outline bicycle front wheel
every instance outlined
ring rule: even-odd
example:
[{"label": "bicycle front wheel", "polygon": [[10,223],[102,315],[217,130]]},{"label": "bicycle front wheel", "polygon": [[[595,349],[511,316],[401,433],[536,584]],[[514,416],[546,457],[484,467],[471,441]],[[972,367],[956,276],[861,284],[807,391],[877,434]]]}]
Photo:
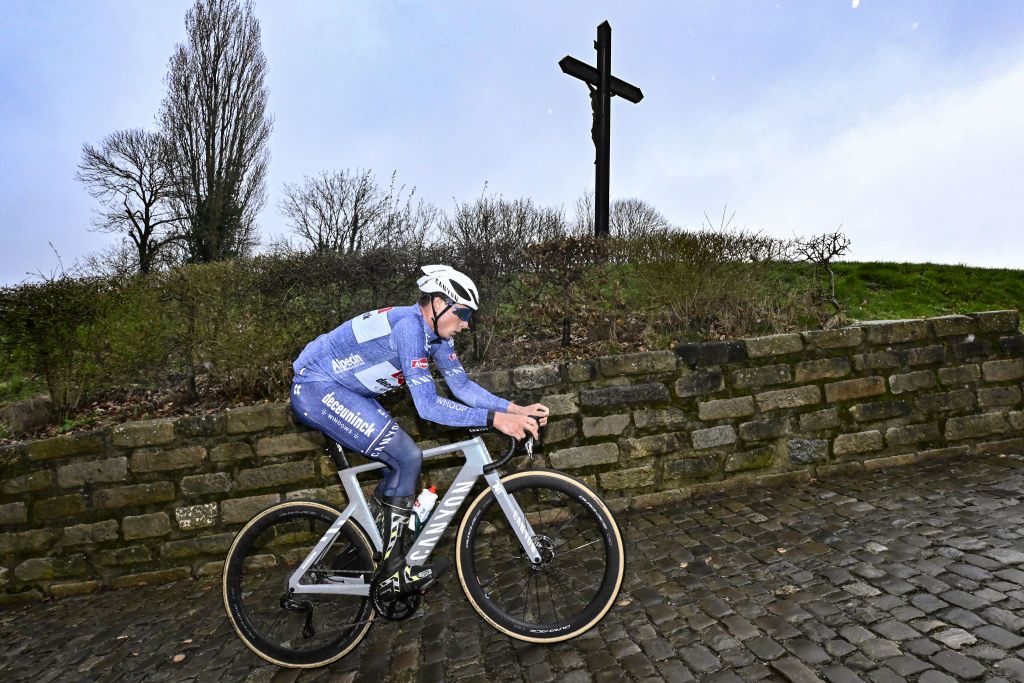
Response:
[{"label": "bicycle front wheel", "polygon": [[[285,667],[310,668],[328,665],[349,653],[365,636],[372,624],[374,613],[368,597],[347,595],[291,594],[288,589],[288,579],[341,513],[332,507],[318,502],[286,501],[260,512],[237,534],[226,557],[223,573],[223,599],[230,620],[240,638],[252,651],[269,662]],[[368,579],[374,570],[372,545],[358,525],[349,519],[341,529],[331,547],[303,576],[302,583],[330,583],[340,577]]]},{"label": "bicycle front wheel", "polygon": [[601,620],[613,604],[621,585],[624,569],[624,550],[620,532],[610,512],[596,494],[581,482],[558,471],[526,471],[501,478],[507,493],[520,505],[534,532],[534,541],[543,556],[538,565],[531,562],[489,487],[472,502],[460,526],[455,561],[462,586],[471,604],[484,619],[500,631],[520,640],[538,643],[560,642],[583,634]]}]

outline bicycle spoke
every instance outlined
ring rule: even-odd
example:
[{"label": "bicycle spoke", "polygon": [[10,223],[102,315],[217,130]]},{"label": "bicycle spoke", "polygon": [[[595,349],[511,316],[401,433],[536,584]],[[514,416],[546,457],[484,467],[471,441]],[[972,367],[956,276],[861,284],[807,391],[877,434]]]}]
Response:
[{"label": "bicycle spoke", "polygon": [[574,552],[583,548],[594,544],[603,541],[599,538],[571,549],[561,552],[560,555],[563,555]]}]

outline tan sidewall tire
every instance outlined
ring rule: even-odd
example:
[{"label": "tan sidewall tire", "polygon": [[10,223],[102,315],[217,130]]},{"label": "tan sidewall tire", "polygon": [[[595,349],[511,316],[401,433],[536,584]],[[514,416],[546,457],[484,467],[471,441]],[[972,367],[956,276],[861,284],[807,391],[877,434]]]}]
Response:
[{"label": "tan sidewall tire", "polygon": [[466,527],[476,509],[492,490],[488,487],[475,498],[464,515],[456,537],[456,566],[460,582],[467,599],[480,616],[496,629],[515,639],[535,643],[554,643],[570,639],[581,635],[600,622],[613,605],[621,587],[625,564],[625,550],[616,520],[598,496],[584,483],[566,474],[550,470],[530,470],[509,475],[501,478],[502,485],[523,477],[540,476],[564,480],[586,491],[593,499],[597,506],[608,518],[619,552],[619,565],[615,582],[615,586],[607,605],[589,623],[570,633],[550,638],[527,637],[504,628],[491,619],[472,597],[463,572],[462,558],[463,540]]},{"label": "tan sidewall tire", "polygon": [[[278,666],[289,668],[318,668],[332,663],[344,657],[360,643],[372,625],[376,612],[371,609],[366,623],[351,644],[337,655],[319,662],[303,664],[294,664],[283,662],[266,655],[250,641],[238,626],[229,603],[227,582],[229,561],[243,535],[256,523],[279,510],[291,507],[309,507],[318,508],[336,517],[343,514],[333,507],[322,503],[310,501],[286,501],[274,505],[258,513],[237,533],[225,557],[224,567],[222,571],[222,596],[224,606],[232,626],[238,636],[251,651],[263,659]],[[357,524],[346,521],[372,552],[372,544],[363,531]]]}]

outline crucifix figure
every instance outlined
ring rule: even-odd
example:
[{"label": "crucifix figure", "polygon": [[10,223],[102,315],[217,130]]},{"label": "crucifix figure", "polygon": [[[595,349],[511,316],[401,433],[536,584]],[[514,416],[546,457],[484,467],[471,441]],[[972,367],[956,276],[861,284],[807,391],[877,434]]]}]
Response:
[{"label": "crucifix figure", "polygon": [[597,52],[597,69],[570,56],[565,57],[558,63],[563,72],[583,81],[589,87],[593,114],[592,137],[596,149],[595,208],[595,236],[607,238],[609,231],[610,124],[610,98],[617,95],[633,103],[638,102],[644,97],[640,89],[611,75],[611,26],[605,21],[597,27],[597,39],[594,44]]}]

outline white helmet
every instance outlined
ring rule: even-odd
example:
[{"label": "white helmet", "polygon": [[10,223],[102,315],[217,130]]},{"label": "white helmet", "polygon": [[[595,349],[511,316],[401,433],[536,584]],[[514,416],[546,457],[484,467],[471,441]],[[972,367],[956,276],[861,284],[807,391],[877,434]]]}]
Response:
[{"label": "white helmet", "polygon": [[475,311],[478,309],[479,301],[478,289],[469,277],[449,266],[441,265],[428,265],[421,268],[424,274],[416,281],[420,291],[427,294],[440,294],[447,298],[450,302],[466,306]]}]

